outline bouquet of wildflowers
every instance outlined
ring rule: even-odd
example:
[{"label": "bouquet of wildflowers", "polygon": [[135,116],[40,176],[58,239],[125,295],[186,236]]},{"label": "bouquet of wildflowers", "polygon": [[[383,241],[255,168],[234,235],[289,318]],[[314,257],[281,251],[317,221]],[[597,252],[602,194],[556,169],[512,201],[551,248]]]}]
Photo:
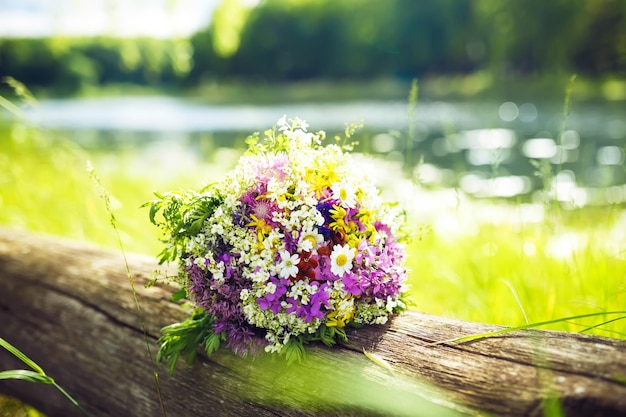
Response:
[{"label": "bouquet of wildflowers", "polygon": [[172,372],[180,355],[192,361],[200,344],[209,355],[223,344],[241,356],[261,350],[286,354],[288,360],[302,356],[304,343],[318,340],[330,346],[339,341],[347,341],[346,325],[383,324],[390,314],[406,309],[402,298],[406,273],[403,247],[397,240],[403,217],[397,208],[383,202],[364,168],[353,161],[351,155],[335,144],[323,146],[324,132],[310,133],[304,120],[283,118],[274,129],[266,131],[262,140],[257,133],[248,139],[249,149],[232,172],[220,183],[211,185],[199,192],[157,194],[158,199],[149,203],[151,221],[164,230],[166,247],[161,254],[161,262],[178,261],[179,271],[176,279],[182,286],[177,298],[188,298],[196,308],[188,320],[165,327],[160,342],[159,361],[166,359]]}]

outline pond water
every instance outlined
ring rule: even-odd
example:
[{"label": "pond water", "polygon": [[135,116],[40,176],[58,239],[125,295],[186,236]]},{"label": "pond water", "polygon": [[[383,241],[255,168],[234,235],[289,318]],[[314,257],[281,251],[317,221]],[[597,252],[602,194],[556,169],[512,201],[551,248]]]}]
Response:
[{"label": "pond water", "polygon": [[356,137],[361,151],[413,166],[421,184],[434,187],[456,187],[476,197],[531,197],[540,189],[547,189],[538,171],[544,171],[544,179],[551,179],[551,188],[562,200],[581,205],[589,203],[620,203],[626,201],[626,172],[624,168],[626,137],[626,102],[576,103],[564,119],[561,103],[499,102],[419,102],[410,124],[407,103],[402,101],[299,104],[214,106],[187,99],[167,97],[116,97],[92,99],[42,100],[36,108],[27,111],[27,116],[36,126],[52,131],[85,147],[110,150],[127,149],[158,151],[166,155],[176,148],[182,147],[195,158],[206,158],[220,148],[243,149],[245,136],[269,128],[283,115],[305,119],[313,130],[326,130],[330,135],[343,132],[346,123],[362,121],[365,126]]}]

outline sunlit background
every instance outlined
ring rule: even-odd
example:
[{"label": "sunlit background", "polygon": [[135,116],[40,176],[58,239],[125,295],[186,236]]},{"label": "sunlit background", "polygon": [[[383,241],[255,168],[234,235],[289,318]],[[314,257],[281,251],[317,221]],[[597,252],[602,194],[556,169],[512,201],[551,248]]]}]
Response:
[{"label": "sunlit background", "polygon": [[91,1],[61,0],[52,2],[44,0],[5,0],[0,5],[2,13],[0,17],[0,36],[7,37],[91,36],[108,35],[119,37],[129,37],[146,36],[158,38],[166,38],[174,36],[189,36],[209,24],[212,12],[219,1],[201,1],[191,0],[175,1],[163,0],[133,1],[97,0]]},{"label": "sunlit background", "polygon": [[[313,130],[326,130],[330,138],[343,132],[346,123],[364,122],[357,136],[357,157],[367,159],[384,194],[406,207],[411,293],[417,310],[464,319],[510,325],[594,312],[621,310],[626,303],[626,2],[619,0],[167,0],[0,0],[0,95],[5,98],[0,109],[0,225],[59,235],[112,247],[117,246],[103,204],[84,167],[89,159],[111,194],[126,249],[151,255],[159,251],[157,236],[139,205],[151,198],[152,190],[195,188],[222,178],[245,149],[245,136],[271,127],[282,115],[306,119]],[[608,337],[626,337],[624,320],[598,327],[592,331]],[[559,330],[582,330],[591,323],[561,323]]]}]

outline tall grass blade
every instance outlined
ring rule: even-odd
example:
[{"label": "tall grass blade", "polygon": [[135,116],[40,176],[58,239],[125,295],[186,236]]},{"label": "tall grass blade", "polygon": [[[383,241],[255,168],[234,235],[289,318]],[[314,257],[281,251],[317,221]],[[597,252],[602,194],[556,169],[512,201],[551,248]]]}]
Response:
[{"label": "tall grass blade", "polygon": [[117,220],[113,212],[111,205],[111,197],[109,193],[102,184],[91,163],[87,160],[87,170],[100,195],[104,202],[106,210],[110,217],[110,222],[115,234],[116,239],[122,254],[126,270],[127,277],[129,281],[131,288],[135,306],[140,321],[140,325],[143,333],[144,340],[151,365],[156,386],[157,393],[163,417],[167,416],[162,396],[157,367],[155,359],[152,355],[143,313],[140,306],[136,290],[134,283],[134,279],[131,272],[124,247],[117,224]]},{"label": "tall grass blade", "polygon": [[23,111],[8,100],[7,99],[0,95],[0,107],[4,108],[15,117],[19,119],[24,119],[25,117]]},{"label": "tall grass blade", "polygon": [[36,372],[41,375],[46,375],[43,369],[26,355],[3,338],[0,338],[0,346],[4,348],[17,358]]},{"label": "tall grass blade", "polygon": [[523,316],[526,323],[529,324],[529,321],[525,311],[518,295],[512,284],[508,281],[504,279],[501,280],[507,285],[507,286],[511,292]]},{"label": "tall grass blade", "polygon": [[592,313],[567,317],[563,318],[527,324],[513,327],[509,327],[495,331],[470,335],[452,339],[430,343],[428,346],[455,343],[462,343],[477,340],[523,330],[531,329],[568,321],[573,320],[604,315],[622,314],[626,314],[626,311],[611,311],[613,312]]},{"label": "tall grass blade", "polygon": [[37,106],[37,100],[31,92],[26,86],[26,85],[12,77],[8,76],[2,78],[2,82],[3,82],[11,87],[16,95],[18,97],[26,104],[32,107]]},{"label": "tall grass blade", "polygon": [[626,319],[626,316],[622,316],[614,319],[608,320],[601,323],[597,324],[596,325],[587,327],[579,331],[579,333],[584,333],[608,324],[621,320]]},{"label": "tall grass blade", "polygon": [[[563,134],[565,131],[566,126],[568,117],[570,112],[571,102],[571,97],[573,90],[574,84],[577,77],[577,74],[572,74],[569,79],[565,94],[564,100],[562,117],[559,132],[559,145],[562,146]],[[560,163],[562,163],[562,156],[560,159]]]},{"label": "tall grass blade", "polygon": [[[3,77],[2,82],[10,86],[16,95],[21,98],[23,102],[32,107],[36,105],[37,101],[24,84],[11,77]],[[19,120],[25,120],[25,115],[22,109],[11,102],[11,101],[0,95],[0,107],[2,107]]]},{"label": "tall grass blade", "polygon": [[60,386],[55,382],[53,382],[54,387],[58,390],[78,409],[79,409],[84,416],[88,417],[88,414],[76,400]]},{"label": "tall grass blade", "polygon": [[415,133],[415,113],[418,101],[418,81],[416,77],[412,81],[410,90],[408,98],[408,128],[406,146],[406,165],[407,171],[411,169],[413,164],[413,145]]},{"label": "tall grass blade", "polygon": [[43,369],[31,359],[18,349],[2,338],[0,338],[0,345],[34,370],[9,370],[0,372],[0,380],[5,380],[7,379],[20,380],[39,384],[52,385],[66,397],[84,416],[88,417],[88,414],[72,396],[53,380],[54,379],[46,375]]},{"label": "tall grass blade", "polygon": [[54,384],[54,380],[50,377],[44,374],[29,370],[23,370],[19,369],[17,370],[9,370],[0,372],[0,380],[12,379],[17,380],[21,380],[34,383],[48,385]]},{"label": "tall grass blade", "polygon": [[[565,131],[568,117],[570,112],[571,100],[571,96],[573,91],[574,83],[577,77],[576,74],[572,74],[569,80],[567,88],[565,93],[561,123],[558,134],[559,146],[559,150],[560,148],[556,174],[558,175],[562,170],[563,159],[564,157],[563,142],[563,138]],[[558,191],[559,187],[557,186],[555,189],[555,201],[558,205]]]}]

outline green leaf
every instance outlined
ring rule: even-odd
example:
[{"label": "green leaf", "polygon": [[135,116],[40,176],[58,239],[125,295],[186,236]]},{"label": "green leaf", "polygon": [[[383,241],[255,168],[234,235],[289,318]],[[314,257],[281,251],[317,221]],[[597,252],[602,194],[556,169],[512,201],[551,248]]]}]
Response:
[{"label": "green leaf", "polygon": [[54,384],[54,380],[50,377],[44,374],[28,370],[9,370],[0,372],[0,380],[5,379],[23,380],[24,381],[47,385]]},{"label": "green leaf", "polygon": [[288,364],[296,362],[300,362],[306,357],[306,353],[304,348],[302,339],[300,337],[292,338],[285,344],[280,352],[280,354],[284,356]]},{"label": "green leaf", "polygon": [[222,340],[222,336],[219,334],[211,333],[205,340],[204,345],[206,354],[210,357],[213,353],[219,349]]},{"label": "green leaf", "polygon": [[335,328],[323,325],[319,328],[320,332],[319,333],[320,339],[325,345],[331,347],[336,344],[336,342],[334,338],[335,334]]},{"label": "green leaf", "polygon": [[185,358],[185,362],[190,366],[194,363],[197,356],[197,344],[192,350],[189,346],[189,348],[184,350],[186,354]]},{"label": "green leaf", "polygon": [[187,292],[185,288],[181,288],[172,294],[171,301],[176,302],[177,302],[187,297]]},{"label": "green leaf", "polygon": [[21,351],[9,343],[9,342],[2,338],[0,338],[0,345],[32,369],[41,375],[45,375],[44,370]]},{"label": "green leaf", "polygon": [[163,335],[159,338],[157,342],[160,346],[157,356],[157,362],[162,363],[164,360],[171,375],[173,373],[179,358],[183,357],[188,364],[193,364],[197,355],[197,350],[200,345],[204,344],[206,349],[207,340],[214,334],[211,327],[214,318],[201,309],[196,309],[191,317],[180,323],[176,323],[166,326],[161,330]]},{"label": "green leaf", "polygon": [[2,96],[0,96],[0,107],[4,108],[14,116],[21,119],[25,119],[25,117],[23,111],[17,106]]},{"label": "green leaf", "polygon": [[329,327],[324,324],[322,324],[317,330],[315,334],[308,340],[320,341],[327,346],[331,347],[335,345],[338,341],[347,342],[348,340],[345,330],[337,327]]},{"label": "green leaf", "polygon": [[336,339],[337,338],[343,342],[346,343],[348,342],[348,338],[344,328],[341,329],[337,328],[335,330]]},{"label": "green leaf", "polygon": [[156,219],[156,215],[159,209],[160,205],[158,204],[158,200],[157,200],[150,202],[146,204],[150,204],[149,218],[152,224],[157,224]]},{"label": "green leaf", "polygon": [[170,375],[173,375],[176,366],[179,358],[179,354],[175,353],[167,359],[166,364],[168,371]]}]

